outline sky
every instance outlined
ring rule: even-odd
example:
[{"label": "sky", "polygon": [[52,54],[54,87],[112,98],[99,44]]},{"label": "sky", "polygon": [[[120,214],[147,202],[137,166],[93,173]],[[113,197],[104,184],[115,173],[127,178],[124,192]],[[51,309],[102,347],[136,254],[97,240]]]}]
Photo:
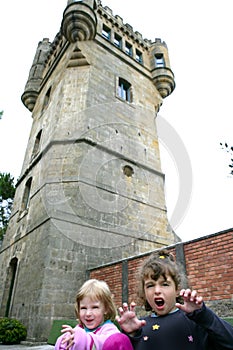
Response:
[{"label": "sky", "polygon": [[[162,169],[165,174],[165,189],[168,218],[176,234],[185,241],[216,233],[233,227],[232,203],[233,193],[233,176],[229,175],[230,155],[219,147],[221,142],[233,145],[233,121],[232,90],[233,78],[232,11],[231,0],[165,0],[161,1],[151,0],[138,1],[132,0],[103,0],[102,4],[111,8],[114,14],[123,18],[123,22],[132,25],[134,30],[140,32],[144,38],[150,39],[161,38],[168,46],[171,67],[175,75],[176,87],[173,93],[164,100],[157,119],[160,146]],[[52,41],[59,30],[67,0],[22,0],[20,1],[2,1],[0,5],[1,20],[0,25],[1,40],[0,91],[0,110],[4,111],[3,117],[0,121],[0,172],[11,173],[16,180],[20,175],[32,123],[31,113],[22,104],[21,99],[38,43],[44,38],[48,38]]]}]

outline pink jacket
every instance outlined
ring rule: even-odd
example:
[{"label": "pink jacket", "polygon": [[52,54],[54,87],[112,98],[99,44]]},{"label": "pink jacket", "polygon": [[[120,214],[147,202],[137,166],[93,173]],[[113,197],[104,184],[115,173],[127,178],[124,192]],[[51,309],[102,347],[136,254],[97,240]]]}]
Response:
[{"label": "pink jacket", "polygon": [[[87,332],[79,325],[75,327],[74,342],[70,350],[128,350],[133,350],[132,346],[127,336],[121,333],[117,327],[111,322],[107,322],[98,328],[93,332]],[[62,334],[57,340],[55,346],[55,350],[66,350],[67,343],[62,344],[62,341],[66,334]]]}]

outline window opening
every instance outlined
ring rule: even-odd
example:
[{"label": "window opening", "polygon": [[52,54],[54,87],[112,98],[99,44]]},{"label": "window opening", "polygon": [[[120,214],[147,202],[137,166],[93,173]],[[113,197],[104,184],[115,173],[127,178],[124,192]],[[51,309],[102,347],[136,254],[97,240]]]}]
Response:
[{"label": "window opening", "polygon": [[111,29],[109,28],[105,25],[103,25],[102,32],[102,36],[109,40],[111,39]]},{"label": "window opening", "polygon": [[132,56],[132,45],[130,43],[126,42],[125,45],[125,51],[127,55]]},{"label": "window opening", "polygon": [[22,211],[23,211],[27,210],[29,206],[30,196],[31,186],[32,182],[32,178],[29,178],[27,182],[26,182],[23,198],[22,207]]},{"label": "window opening", "polygon": [[33,158],[39,153],[40,143],[41,138],[42,130],[40,130],[36,137],[36,138],[33,149],[32,154],[32,158]]},{"label": "window opening", "polygon": [[128,177],[132,177],[132,176],[134,173],[134,171],[132,167],[128,165],[126,165],[123,167],[123,171],[124,175],[126,175]]},{"label": "window opening", "polygon": [[126,101],[131,102],[132,102],[131,91],[131,84],[125,80],[121,78],[119,78],[118,91],[118,93],[119,97]]},{"label": "window opening", "polygon": [[164,57],[163,54],[156,54],[155,57],[155,63],[156,67],[164,67],[165,65]]},{"label": "window opening", "polygon": [[8,297],[6,306],[5,317],[9,317],[10,312],[10,308],[12,299],[13,292],[15,281],[16,274],[17,270],[18,260],[17,258],[13,258],[10,263],[9,272],[7,278],[8,283],[9,281],[9,288],[7,292],[8,292]]},{"label": "window opening", "polygon": [[48,105],[49,103],[51,92],[51,86],[47,91],[44,99],[42,111],[43,112]]},{"label": "window opening", "polygon": [[115,33],[114,36],[114,42],[115,46],[116,46],[121,49],[122,47],[122,39],[119,35]]},{"label": "window opening", "polygon": [[142,54],[139,50],[136,49],[136,61],[142,64],[143,63]]}]

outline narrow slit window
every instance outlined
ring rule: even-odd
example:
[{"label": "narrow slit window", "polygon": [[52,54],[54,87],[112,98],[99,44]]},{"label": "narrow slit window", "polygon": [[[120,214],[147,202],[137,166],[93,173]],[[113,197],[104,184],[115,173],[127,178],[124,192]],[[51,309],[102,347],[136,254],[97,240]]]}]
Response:
[{"label": "narrow slit window", "polygon": [[163,54],[156,54],[155,57],[155,63],[156,67],[164,67],[165,65],[164,57]]},{"label": "narrow slit window", "polygon": [[32,159],[39,153],[40,143],[41,138],[42,130],[40,130],[37,135],[35,141],[32,153]]},{"label": "narrow slit window", "polygon": [[28,209],[29,208],[30,196],[32,180],[32,178],[29,178],[27,182],[26,183],[23,196],[22,205],[22,211],[24,211]]},{"label": "narrow slit window", "polygon": [[43,106],[42,111],[43,113],[44,111],[48,105],[50,100],[51,91],[51,87],[48,88],[50,89],[48,89],[44,98]]},{"label": "narrow slit window", "polygon": [[118,91],[118,96],[122,99],[128,102],[132,102],[132,91],[131,84],[127,81],[121,78],[119,78]]}]

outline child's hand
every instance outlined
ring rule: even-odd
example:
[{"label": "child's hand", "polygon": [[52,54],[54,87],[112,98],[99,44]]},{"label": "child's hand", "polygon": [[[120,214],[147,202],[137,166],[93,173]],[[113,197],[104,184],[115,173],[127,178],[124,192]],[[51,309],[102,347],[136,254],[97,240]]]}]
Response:
[{"label": "child's hand", "polygon": [[182,296],[184,301],[184,304],[176,303],[176,306],[180,309],[187,313],[191,313],[196,310],[200,309],[203,305],[203,299],[200,295],[199,297],[196,290],[191,291],[190,289],[182,289],[180,292],[180,296]]},{"label": "child's hand", "polygon": [[136,331],[146,324],[146,320],[139,320],[136,315],[135,310],[136,305],[133,301],[130,305],[130,309],[127,303],[124,303],[122,307],[119,308],[119,312],[120,316],[117,316],[116,319],[119,324],[124,331],[124,332],[128,333],[132,335]]},{"label": "child's hand", "polygon": [[73,344],[74,342],[74,335],[75,331],[71,326],[67,325],[62,325],[62,328],[61,333],[65,333],[64,336],[63,341],[62,339],[62,344],[68,343],[67,344],[66,350],[69,350]]}]

